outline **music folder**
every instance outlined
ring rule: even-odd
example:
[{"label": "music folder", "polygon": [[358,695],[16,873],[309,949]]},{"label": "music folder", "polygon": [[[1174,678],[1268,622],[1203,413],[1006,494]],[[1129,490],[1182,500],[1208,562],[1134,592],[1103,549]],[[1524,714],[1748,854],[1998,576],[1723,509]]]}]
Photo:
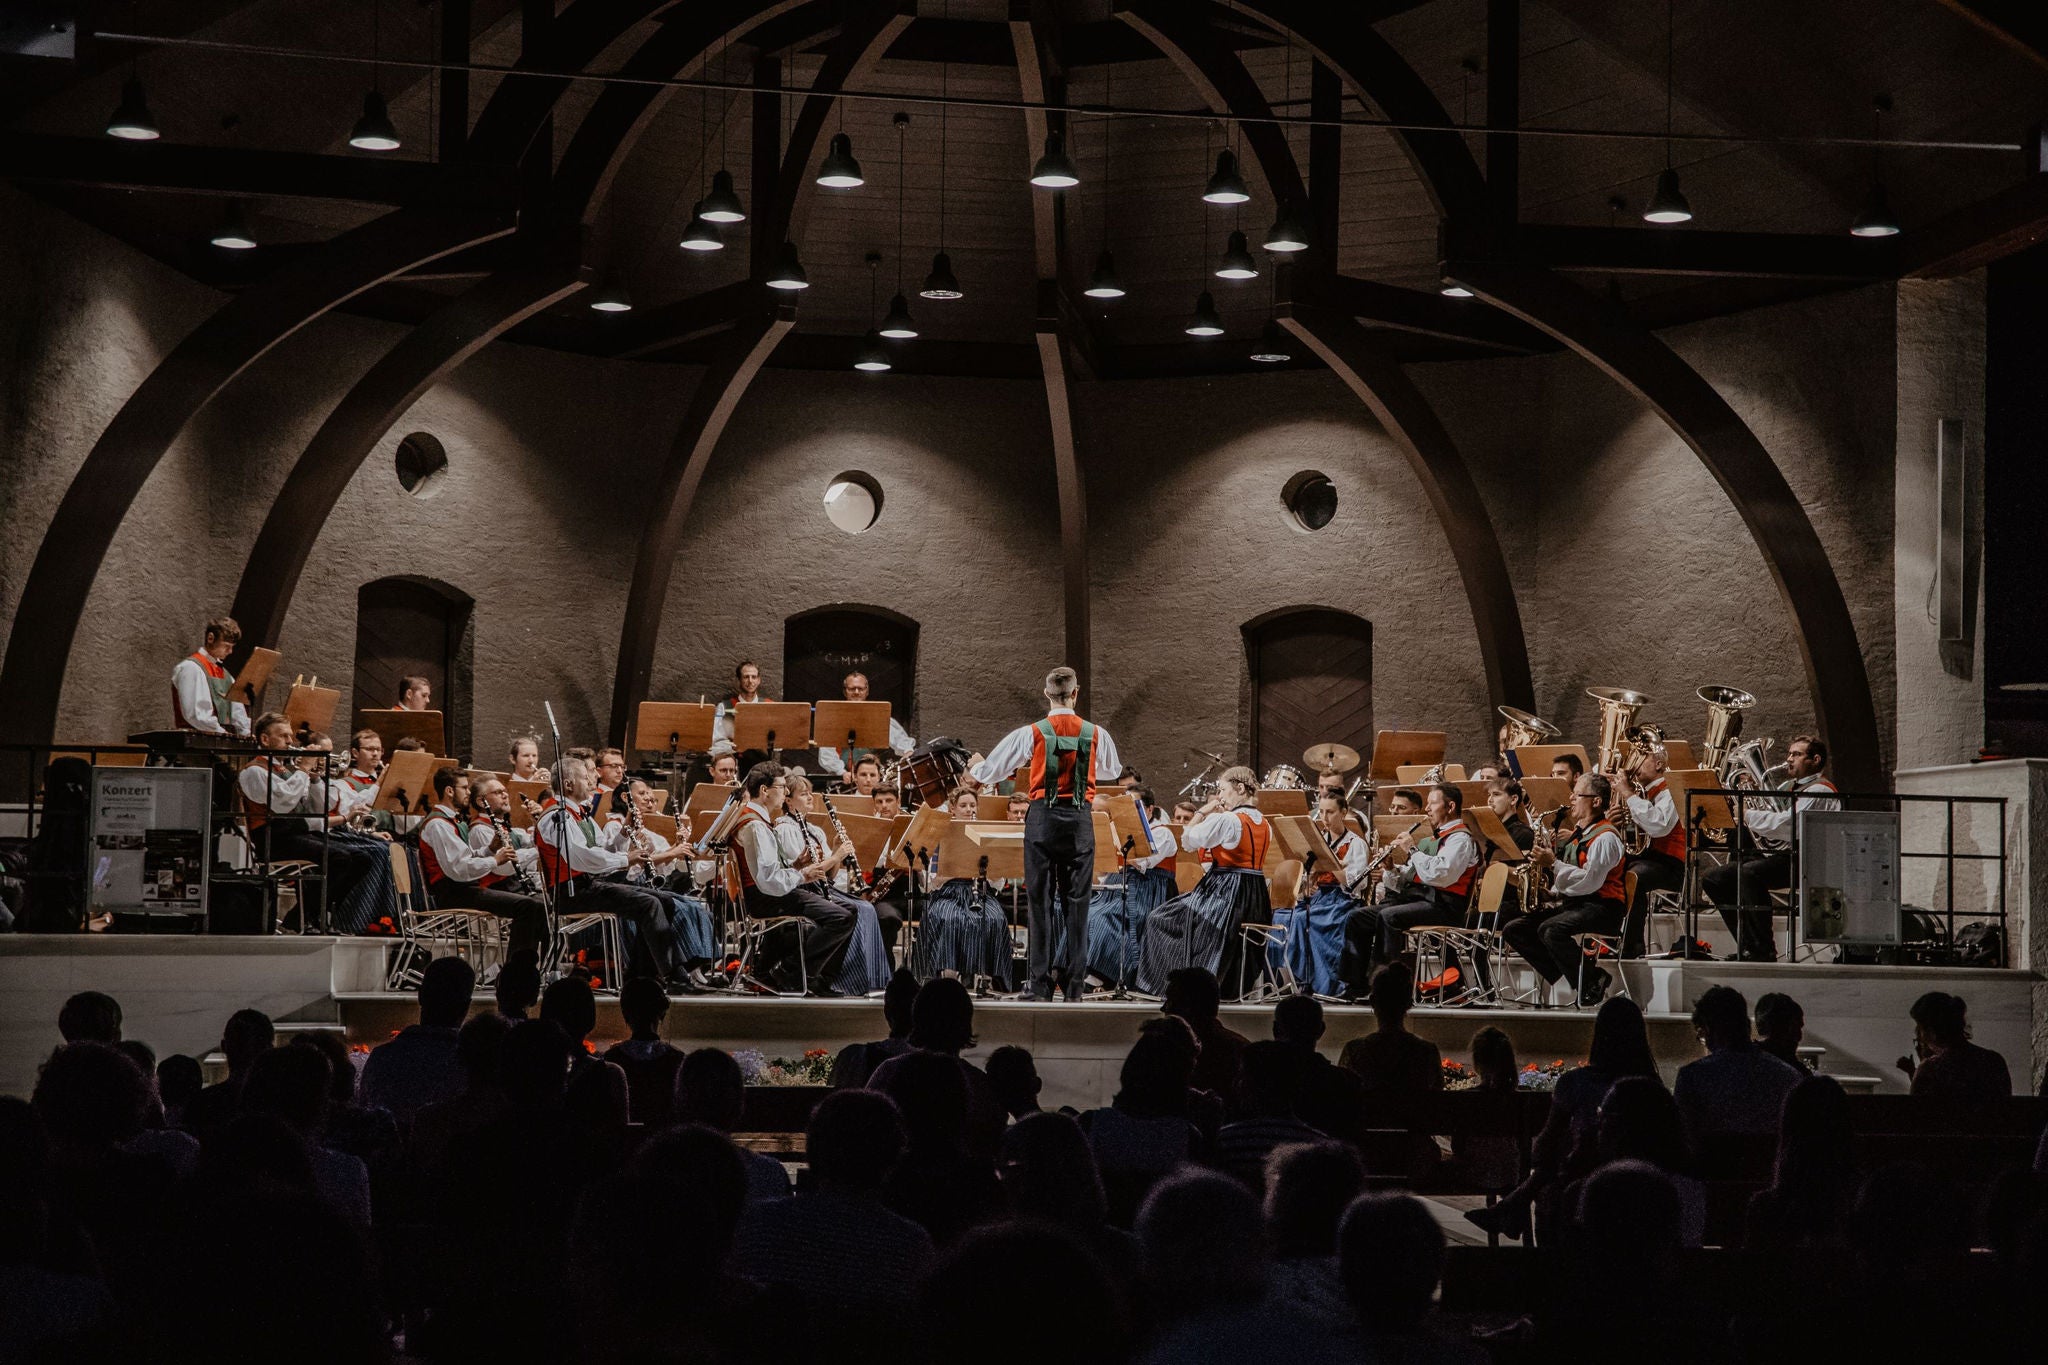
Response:
[{"label": "music folder", "polygon": [[638,751],[685,754],[708,751],[712,745],[717,708],[716,704],[645,701],[638,706],[630,747]]},{"label": "music folder", "polygon": [[811,746],[811,707],[809,703],[765,701],[731,707],[734,731],[733,743],[738,750],[778,751],[788,749],[803,749]]},{"label": "music folder", "polygon": [[419,751],[408,750],[391,753],[379,780],[371,807],[398,815],[418,815],[428,813],[434,806],[433,774],[440,769],[457,767],[456,760]]},{"label": "music folder", "polygon": [[1426,768],[1443,760],[1447,749],[1447,732],[1413,732],[1382,730],[1377,732],[1368,777],[1376,785],[1396,781],[1399,766],[1419,764]]},{"label": "music folder", "polygon": [[[261,710],[260,699],[281,656],[278,651],[260,646],[255,646],[228,690],[229,703],[240,702],[246,706],[253,721],[257,712]],[[312,728],[324,729],[324,724]]]},{"label": "music folder", "polygon": [[436,710],[412,711],[401,708],[359,709],[360,728],[375,730],[384,741],[387,754],[396,753],[399,739],[417,738],[431,755],[445,755],[443,712]]}]

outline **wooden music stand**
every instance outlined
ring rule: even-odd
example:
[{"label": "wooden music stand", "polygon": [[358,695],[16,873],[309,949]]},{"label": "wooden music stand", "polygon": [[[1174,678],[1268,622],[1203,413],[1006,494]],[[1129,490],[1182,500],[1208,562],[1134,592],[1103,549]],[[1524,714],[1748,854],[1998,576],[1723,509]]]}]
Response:
[{"label": "wooden music stand", "polygon": [[1466,810],[1463,815],[1468,825],[1479,832],[1485,843],[1500,851],[1507,861],[1519,862],[1525,856],[1506,829],[1503,821],[1489,808],[1482,807],[1476,810]]},{"label": "wooden music stand", "polygon": [[1484,781],[1460,780],[1453,783],[1459,790],[1463,799],[1462,809],[1467,812],[1486,806],[1488,795],[1488,782]]},{"label": "wooden music stand", "polygon": [[1259,788],[1254,795],[1254,806],[1268,816],[1309,814],[1308,792],[1298,788]]},{"label": "wooden music stand", "polygon": [[1373,821],[1377,844],[1382,847],[1419,825],[1415,837],[1418,841],[1431,831],[1428,818],[1420,815],[1375,815]]},{"label": "wooden music stand", "polygon": [[820,793],[820,810],[822,811],[822,797],[828,794],[834,809],[843,814],[852,814],[867,817],[874,815],[874,797],[849,793]]},{"label": "wooden music stand", "polygon": [[1112,828],[1111,839],[1126,859],[1149,857],[1156,851],[1151,839],[1149,828],[1134,796],[1125,792],[1105,797],[1105,807]]},{"label": "wooden music stand", "polygon": [[821,749],[859,748],[879,753],[891,751],[889,743],[891,707],[887,701],[820,700],[816,703],[813,727],[817,746]]},{"label": "wooden music stand", "polygon": [[678,822],[676,817],[656,812],[644,815],[641,820],[649,831],[659,834],[672,845],[677,841]]},{"label": "wooden music stand", "polygon": [[508,791],[516,798],[511,802],[510,822],[515,829],[529,829],[533,822],[526,806],[526,800],[539,804],[544,801],[549,788],[546,782],[505,777],[504,781]]},{"label": "wooden music stand", "polygon": [[1106,810],[1095,810],[1091,812],[1095,835],[1094,864],[1094,878],[1097,882],[1120,869],[1123,865],[1117,854],[1119,838],[1110,816]]},{"label": "wooden music stand", "polygon": [[605,791],[598,794],[591,811],[591,820],[601,828],[612,815],[612,791]]},{"label": "wooden music stand", "polygon": [[735,748],[742,752],[755,750],[772,753],[784,749],[803,749],[811,746],[811,708],[809,703],[766,701],[732,707]]},{"label": "wooden music stand", "polygon": [[440,769],[457,767],[456,760],[418,751],[399,751],[390,755],[376,788],[371,808],[397,815],[418,815],[430,811],[434,806],[433,774]]},{"label": "wooden music stand", "polygon": [[990,824],[973,822],[951,826],[946,832],[948,836],[938,844],[937,877],[942,881],[960,877],[984,876],[989,880],[1022,880],[1024,872],[1022,827],[1005,822]]},{"label": "wooden music stand", "polygon": [[977,820],[998,822],[1007,821],[1010,797],[995,793],[983,792],[977,794]]},{"label": "wooden music stand", "polygon": [[1447,732],[1408,732],[1383,730],[1377,732],[1368,777],[1375,784],[1395,782],[1401,765],[1420,765],[1425,769],[1443,760],[1447,749]]},{"label": "wooden music stand", "polygon": [[445,755],[445,746],[443,713],[437,710],[411,711],[400,708],[385,709],[363,709],[358,712],[363,727],[376,731],[384,741],[387,754],[397,753],[398,740],[408,738],[417,738],[431,755]]},{"label": "wooden music stand", "polygon": [[[870,871],[880,862],[894,826],[894,820],[841,812],[840,822],[845,826],[848,838],[853,842],[856,855],[863,871]],[[829,847],[834,841],[829,822],[821,813],[813,819],[821,825]]]},{"label": "wooden music stand", "polygon": [[690,791],[684,807],[685,813],[691,815],[704,810],[718,810],[726,804],[729,797],[739,788],[735,785],[706,782],[701,782]]},{"label": "wooden music stand", "polygon": [[[1434,764],[1401,764],[1396,771],[1396,781],[1402,785],[1421,785]],[[1444,763],[1442,780],[1454,784],[1468,780],[1466,770],[1462,764]]]},{"label": "wooden music stand", "polygon": [[1531,814],[1544,814],[1568,805],[1572,794],[1572,783],[1563,778],[1555,778],[1546,775],[1520,778]]},{"label": "wooden music stand", "polygon": [[1695,769],[1699,767],[1698,761],[1691,743],[1686,740],[1668,738],[1662,741],[1665,751],[1667,767],[1671,769]]},{"label": "wooden music stand", "polygon": [[[1737,826],[1733,804],[1728,797],[1708,794],[1723,787],[1720,777],[1713,769],[1669,769],[1665,775],[1669,792],[1680,820],[1680,828],[1685,830],[1688,817],[1696,818],[1701,829],[1732,830]],[[1688,792],[1699,792],[1703,794],[1693,798],[1688,806]]]},{"label": "wooden music stand", "polygon": [[1342,879],[1342,860],[1329,845],[1320,828],[1314,821],[1304,816],[1284,815],[1268,821],[1274,826],[1276,844],[1282,847],[1288,859],[1299,862],[1303,868],[1317,875],[1328,871]]},{"label": "wooden music stand", "polygon": [[1560,755],[1569,754],[1576,756],[1586,772],[1594,772],[1594,765],[1583,746],[1579,744],[1524,745],[1513,750],[1513,754],[1524,775],[1525,787],[1528,780],[1536,776],[1548,777],[1552,760]]},{"label": "wooden music stand", "polygon": [[[281,656],[278,651],[258,646],[252,647],[249,657],[228,690],[229,703],[240,701],[245,704],[253,719],[260,710],[260,698],[266,687]],[[325,724],[313,727],[324,730]]]},{"label": "wooden music stand", "polygon": [[295,739],[315,733],[329,732],[340,698],[340,691],[303,683],[294,683],[289,692],[282,712],[290,724]]},{"label": "wooden music stand", "polygon": [[683,703],[646,701],[639,705],[629,746],[634,750],[675,755],[708,751],[712,745],[717,705],[707,703]]},{"label": "wooden music stand", "polygon": [[894,839],[889,864],[901,870],[908,869],[913,855],[926,854],[938,847],[952,825],[950,814],[939,806],[922,806],[911,815],[899,818],[908,822]]},{"label": "wooden music stand", "polygon": [[1193,888],[1207,869],[1207,864],[1201,859],[1201,851],[1190,848],[1181,839],[1185,827],[1175,827],[1178,846],[1174,867],[1178,894],[1185,894]]}]

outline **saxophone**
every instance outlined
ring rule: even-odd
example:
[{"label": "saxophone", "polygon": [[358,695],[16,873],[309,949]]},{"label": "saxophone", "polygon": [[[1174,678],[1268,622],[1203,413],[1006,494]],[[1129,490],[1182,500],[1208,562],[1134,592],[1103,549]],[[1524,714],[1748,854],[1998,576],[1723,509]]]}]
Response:
[{"label": "saxophone", "polygon": [[[869,890],[868,882],[856,854],[849,854],[842,861],[847,874],[849,887],[854,894],[866,897]],[[821,792],[819,796],[837,841],[851,844],[850,839],[829,798]]]}]

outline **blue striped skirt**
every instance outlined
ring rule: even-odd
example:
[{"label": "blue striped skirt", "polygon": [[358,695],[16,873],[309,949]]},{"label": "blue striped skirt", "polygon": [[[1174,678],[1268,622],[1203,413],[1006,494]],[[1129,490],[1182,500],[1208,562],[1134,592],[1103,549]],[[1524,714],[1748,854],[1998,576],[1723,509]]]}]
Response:
[{"label": "blue striped skirt", "polygon": [[977,976],[986,976],[1007,989],[1013,956],[1009,924],[1000,901],[971,878],[952,878],[940,886],[923,906],[917,925],[911,970],[922,981],[948,970],[971,982]]},{"label": "blue striped skirt", "polygon": [[1362,904],[1336,884],[1319,888],[1309,899],[1289,908],[1272,911],[1274,924],[1287,928],[1285,947],[1273,943],[1266,947],[1267,968],[1274,981],[1280,981],[1282,960],[1302,988],[1319,995],[1336,996],[1345,992],[1338,968],[1345,948],[1345,922]]},{"label": "blue striped skirt", "polygon": [[887,985],[893,969],[875,906],[866,900],[835,891],[825,892],[836,902],[855,911],[855,928],[846,948],[840,971],[832,983],[833,988],[845,994],[866,994],[883,990]]},{"label": "blue striped skirt", "polygon": [[1237,975],[1241,952],[1239,926],[1245,922],[1268,923],[1269,899],[1266,879],[1260,871],[1211,868],[1191,890],[1156,907],[1146,919],[1140,939],[1137,988],[1147,994],[1163,994],[1169,972],[1184,967],[1201,967],[1215,974],[1228,998],[1238,992]]},{"label": "blue striped skirt", "polygon": [[1107,983],[1128,984],[1136,977],[1140,940],[1145,922],[1154,910],[1175,895],[1177,888],[1173,872],[1161,869],[1143,871],[1127,868],[1111,875],[1091,896],[1088,923],[1088,970]]}]

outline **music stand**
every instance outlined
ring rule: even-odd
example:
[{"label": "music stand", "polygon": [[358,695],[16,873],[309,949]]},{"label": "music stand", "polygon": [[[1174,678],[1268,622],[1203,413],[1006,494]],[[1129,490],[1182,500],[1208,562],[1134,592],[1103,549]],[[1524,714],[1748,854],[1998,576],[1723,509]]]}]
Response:
[{"label": "music stand", "polygon": [[[1415,785],[1424,782],[1430,769],[1439,765],[1432,764],[1402,764],[1397,767],[1396,778],[1401,785]],[[1467,780],[1466,770],[1462,764],[1442,763],[1443,773],[1439,780],[1453,784]]]},{"label": "music stand", "polygon": [[676,817],[656,812],[642,815],[641,821],[648,830],[659,834],[672,845],[677,841],[678,825]]},{"label": "music stand", "polygon": [[1521,862],[1525,855],[1508,832],[1503,821],[1489,808],[1483,806],[1475,810],[1467,810],[1463,813],[1467,823],[1481,834],[1486,842],[1501,852],[1508,861]]},{"label": "music stand", "polygon": [[841,812],[863,816],[872,816],[874,812],[874,797],[849,793],[830,793],[830,799],[834,809]]},{"label": "music stand", "polygon": [[413,711],[400,708],[359,710],[362,727],[376,731],[384,741],[387,754],[396,752],[399,739],[417,738],[431,755],[445,755],[443,713],[437,710]]},{"label": "music stand", "polygon": [[1551,764],[1556,757],[1567,754],[1576,756],[1585,772],[1594,772],[1594,766],[1583,745],[1573,743],[1520,746],[1511,752],[1523,775],[1525,784],[1535,776],[1548,776]]},{"label": "music stand", "polygon": [[673,757],[679,754],[709,751],[713,741],[716,705],[708,703],[686,703],[645,701],[639,704],[629,746],[640,752],[660,752]]},{"label": "music stand", "polygon": [[1201,856],[1203,851],[1189,847],[1184,840],[1185,827],[1176,827],[1177,852],[1174,864],[1177,892],[1183,895],[1192,889],[1208,869]]},{"label": "music stand", "polygon": [[939,806],[922,806],[908,817],[903,832],[895,841],[890,861],[891,865],[903,869],[909,869],[913,859],[927,858],[932,849],[939,847],[952,822],[949,813]]},{"label": "music stand", "polygon": [[612,791],[604,791],[599,793],[597,798],[591,810],[591,820],[601,828],[607,821],[612,811]]},{"label": "music stand", "polygon": [[1418,841],[1429,831],[1429,820],[1423,815],[1374,815],[1373,820],[1376,844],[1382,848],[1401,835],[1421,826],[1414,836]]},{"label": "music stand", "polygon": [[1486,805],[1489,794],[1487,788],[1489,784],[1485,781],[1459,780],[1451,784],[1458,788],[1463,799],[1462,809],[1467,812]]},{"label": "music stand", "polygon": [[1006,821],[1011,797],[995,793],[983,792],[977,794],[977,820],[982,821]]},{"label": "music stand", "polygon": [[1148,826],[1138,807],[1137,798],[1127,793],[1118,793],[1105,798],[1105,807],[1112,829],[1111,838],[1117,850],[1125,859],[1151,856],[1155,850]]},{"label": "music stand", "polygon": [[811,706],[807,702],[763,702],[732,707],[733,745],[740,752],[755,750],[772,754],[782,749],[805,749],[811,746]]},{"label": "music stand", "polygon": [[1320,827],[1306,816],[1283,815],[1269,821],[1287,857],[1301,862],[1304,870],[1312,878],[1327,869],[1343,881],[1342,860],[1328,843]]},{"label": "music stand", "polygon": [[1443,760],[1447,749],[1447,732],[1410,732],[1383,730],[1377,732],[1368,777],[1375,784],[1395,782],[1400,765],[1419,764],[1425,768]]},{"label": "music stand", "polygon": [[528,801],[538,804],[544,800],[549,790],[549,784],[538,780],[527,780],[505,777],[504,781],[508,791],[517,798],[511,802],[510,822],[515,829],[530,829],[533,822],[526,805]]},{"label": "music stand", "polygon": [[[891,819],[846,813],[842,813],[839,818],[854,846],[855,854],[864,877],[871,876],[887,847],[895,822]],[[828,847],[833,842],[827,821],[826,831]]]},{"label": "music stand", "polygon": [[1674,769],[1696,769],[1699,765],[1692,744],[1688,740],[1668,738],[1662,741],[1665,751],[1667,767]]},{"label": "music stand", "polygon": [[[278,651],[260,646],[252,647],[249,657],[228,690],[228,702],[243,701],[252,715],[260,710],[259,699],[266,687],[281,656]],[[313,728],[325,729],[324,725]]]},{"label": "music stand", "polygon": [[340,699],[340,691],[303,683],[294,683],[289,692],[282,712],[291,726],[295,744],[301,742],[312,734],[329,731]]},{"label": "music stand", "polygon": [[857,748],[879,753],[889,750],[891,707],[887,701],[820,700],[815,704],[814,731],[819,749]]},{"label": "music stand", "polygon": [[409,750],[391,754],[380,777],[371,808],[385,811],[395,816],[422,814],[431,810],[434,802],[432,779],[437,770],[457,767],[455,759]]},{"label": "music stand", "polygon": [[942,882],[959,876],[992,880],[1022,880],[1024,873],[1023,836],[1021,827],[1005,822],[989,825],[974,822],[954,827],[947,833],[964,833],[964,838],[947,838],[938,845],[939,855],[937,874]]},{"label": "music stand", "polygon": [[1572,793],[1572,783],[1566,779],[1550,777],[1546,775],[1521,778],[1527,803],[1532,814],[1543,814],[1568,806]]},{"label": "music stand", "polygon": [[697,812],[707,810],[716,811],[725,805],[734,792],[738,790],[737,785],[703,782],[692,789],[685,803],[684,813],[694,816]]},{"label": "music stand", "polygon": [[1254,806],[1268,816],[1293,815],[1305,816],[1309,813],[1308,792],[1298,788],[1260,788],[1254,793]]},{"label": "music stand", "polygon": [[1109,814],[1106,810],[1093,810],[1091,814],[1095,838],[1093,879],[1098,882],[1121,869],[1122,861],[1118,852],[1119,838]]},{"label": "music stand", "polygon": [[[1697,909],[1694,883],[1695,855],[1705,843],[1703,832],[1707,830],[1735,831],[1737,827],[1734,805],[1730,798],[1718,793],[1724,786],[1717,772],[1711,769],[1670,769],[1664,774],[1668,791],[1688,836],[1685,886],[1681,894],[1686,925],[1685,957],[1692,958],[1697,940]],[[1738,836],[1730,833],[1727,846],[1732,860],[1739,859],[1740,847]]]}]

